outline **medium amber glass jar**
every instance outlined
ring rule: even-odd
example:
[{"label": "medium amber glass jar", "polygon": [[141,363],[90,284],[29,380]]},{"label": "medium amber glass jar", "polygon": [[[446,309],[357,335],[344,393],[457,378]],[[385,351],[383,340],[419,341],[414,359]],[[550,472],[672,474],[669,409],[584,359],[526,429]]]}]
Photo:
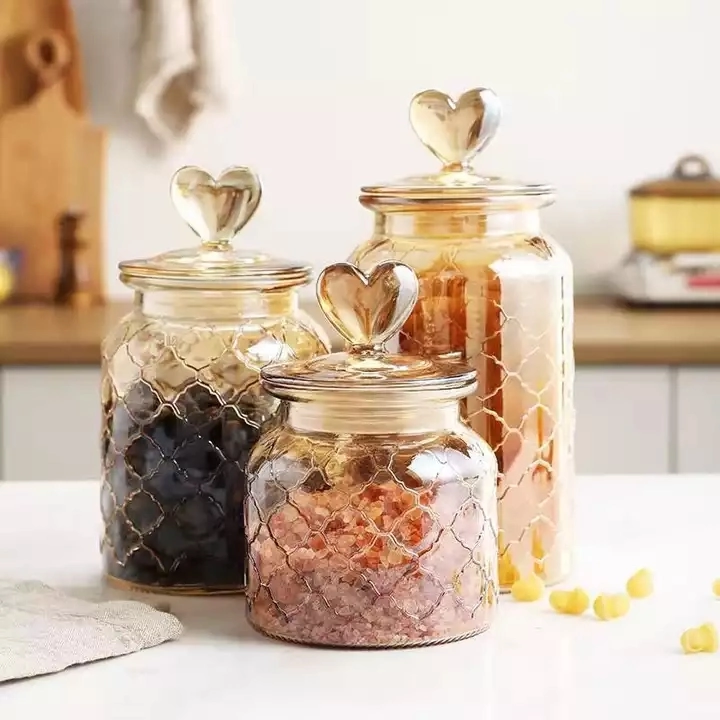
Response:
[{"label": "medium amber glass jar", "polygon": [[283,422],[264,433],[249,459],[246,513],[249,559],[247,610],[250,623],[261,632],[285,640],[309,644],[358,647],[385,647],[439,643],[473,636],[489,627],[497,600],[496,461],[488,445],[460,420],[458,401],[475,388],[475,372],[462,364],[386,354],[381,342],[407,317],[416,296],[417,280],[407,265],[384,263],[367,280],[348,264],[328,267],[318,281],[319,295],[328,318],[350,343],[350,350],[306,362],[279,365],[262,370],[262,383],[272,394],[288,403]]},{"label": "medium amber glass jar", "polygon": [[561,247],[541,230],[539,209],[552,202],[552,188],[544,185],[525,185],[475,174],[469,161],[492,137],[500,121],[499,101],[489,89],[475,89],[466,93],[455,103],[438,91],[421,92],[411,103],[410,120],[421,141],[445,164],[439,173],[363,188],[360,201],[375,213],[374,235],[351,255],[351,261],[364,269],[391,258],[401,260],[415,269],[420,281],[420,299],[394,342],[401,351],[442,359],[466,362],[477,370],[478,388],[463,404],[463,414],[470,426],[490,444],[498,460],[500,583],[504,591],[521,575],[534,571],[550,585],[564,579],[570,570],[571,550],[569,538],[571,488],[574,474],[573,453],[573,277],[571,261]]},{"label": "medium amber glass jar", "polygon": [[298,310],[297,288],[310,281],[310,268],[232,249],[230,240],[254,212],[260,197],[260,182],[248,168],[226,170],[217,182],[201,170],[184,167],[173,177],[172,192],[177,209],[203,240],[199,248],[171,252],[152,259],[120,263],[122,281],[135,290],[134,308],[105,339],[102,351],[102,511],[105,529],[102,547],[106,576],[112,585],[172,593],[238,592],[244,588],[246,570],[242,518],[246,461],[264,423],[272,421],[280,404],[260,387],[259,371],[270,362],[309,358],[328,351],[324,334]]}]

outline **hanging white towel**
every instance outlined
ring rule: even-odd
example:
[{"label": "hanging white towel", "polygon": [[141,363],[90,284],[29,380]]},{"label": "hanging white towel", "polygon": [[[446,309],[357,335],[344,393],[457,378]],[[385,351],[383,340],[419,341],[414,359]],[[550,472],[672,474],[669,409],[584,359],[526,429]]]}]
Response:
[{"label": "hanging white towel", "polygon": [[225,3],[220,0],[137,0],[137,6],[141,13],[139,76],[134,110],[146,123],[151,132],[164,143],[172,143],[183,139],[198,114],[212,107],[221,109],[227,104],[226,77],[223,71],[223,60],[227,63],[227,33],[231,23]]}]

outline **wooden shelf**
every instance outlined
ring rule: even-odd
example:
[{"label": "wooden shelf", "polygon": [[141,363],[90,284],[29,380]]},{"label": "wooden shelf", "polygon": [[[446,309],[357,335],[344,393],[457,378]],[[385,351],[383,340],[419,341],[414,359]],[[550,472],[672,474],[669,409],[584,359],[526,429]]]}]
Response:
[{"label": "wooden shelf", "polygon": [[577,363],[587,365],[627,364],[632,365],[720,365],[720,308],[705,308],[689,309],[631,308],[606,299],[588,300],[579,298],[576,302],[575,323],[575,351]]},{"label": "wooden shelf", "polygon": [[79,310],[48,305],[11,305],[0,307],[0,365],[100,365],[100,343],[107,333],[131,307],[127,302]]},{"label": "wooden shelf", "polygon": [[[588,365],[626,364],[633,365],[720,365],[720,309],[630,309],[608,300],[579,298],[576,302],[575,325],[575,351],[577,364]],[[49,306],[0,306],[0,365],[98,365],[100,360],[100,344],[103,337],[130,308],[130,304],[117,302],[101,307],[79,310]],[[320,316],[319,309],[309,304],[304,307],[316,318]]]}]

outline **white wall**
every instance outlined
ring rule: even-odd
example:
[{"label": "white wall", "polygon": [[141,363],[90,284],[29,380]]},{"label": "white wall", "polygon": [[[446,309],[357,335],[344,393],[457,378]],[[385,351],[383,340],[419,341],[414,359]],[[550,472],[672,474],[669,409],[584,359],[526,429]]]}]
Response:
[{"label": "white wall", "polygon": [[135,18],[131,2],[119,0],[74,0],[94,118],[112,129],[108,173],[106,277],[111,295],[124,294],[114,269],[121,258],[150,255],[195,241],[174,214],[166,191],[170,175],[180,164],[195,163],[215,172],[230,164],[248,164],[261,173],[266,191],[260,213],[244,232],[242,242],[264,247],[276,253],[309,259],[317,267],[342,258],[370,232],[371,216],[356,202],[360,184],[436,169],[437,163],[416,139],[407,122],[407,102],[416,91],[432,87],[454,94],[477,85],[491,86],[504,101],[505,118],[499,134],[476,165],[482,171],[556,184],[560,194],[558,204],[546,211],[546,227],[571,250],[581,286],[618,262],[628,247],[625,192],[634,182],[668,172],[680,154],[691,151],[704,153],[720,172],[720,97],[716,85],[720,4],[711,0],[349,0],[229,0],[228,27],[237,45],[227,67],[236,77],[237,98],[227,116],[202,118],[185,145],[162,155],[150,150],[142,127],[129,111],[134,55]]}]

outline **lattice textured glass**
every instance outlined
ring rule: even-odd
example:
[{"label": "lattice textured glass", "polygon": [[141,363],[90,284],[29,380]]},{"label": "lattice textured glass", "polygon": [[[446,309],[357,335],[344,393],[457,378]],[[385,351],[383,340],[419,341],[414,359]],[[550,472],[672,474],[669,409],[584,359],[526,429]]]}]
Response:
[{"label": "lattice textured glass", "polygon": [[496,464],[489,447],[457,420],[446,431],[411,435],[357,435],[301,432],[283,424],[263,436],[253,452],[248,468],[249,490],[245,508],[249,555],[248,614],[251,624],[264,633],[287,640],[322,645],[373,647],[431,644],[471,636],[488,628],[497,601]]},{"label": "lattice textured glass", "polygon": [[489,217],[466,212],[454,214],[387,216],[377,221],[375,238],[355,252],[351,261],[366,269],[387,258],[403,262],[415,269],[420,281],[420,299],[397,339],[403,352],[462,359],[478,371],[478,391],[463,403],[463,412],[471,427],[494,449],[498,462],[500,589],[508,589],[519,575],[535,570],[550,585],[563,579],[570,570],[570,487],[574,473],[572,440],[574,425],[572,388],[574,372],[572,344],[573,320],[572,266],[565,252],[549,239],[521,229],[523,225],[533,225],[536,212],[498,214]]},{"label": "lattice textured glass", "polygon": [[103,352],[102,510],[105,531],[102,545],[105,569],[111,579],[149,589],[180,592],[217,592],[242,590],[246,578],[242,505],[245,492],[245,467],[251,448],[259,436],[261,426],[274,418],[279,402],[261,390],[258,371],[269,362],[311,358],[328,350],[307,320],[298,316],[277,316],[209,323],[151,318],[138,309],[124,319],[105,341]]}]

